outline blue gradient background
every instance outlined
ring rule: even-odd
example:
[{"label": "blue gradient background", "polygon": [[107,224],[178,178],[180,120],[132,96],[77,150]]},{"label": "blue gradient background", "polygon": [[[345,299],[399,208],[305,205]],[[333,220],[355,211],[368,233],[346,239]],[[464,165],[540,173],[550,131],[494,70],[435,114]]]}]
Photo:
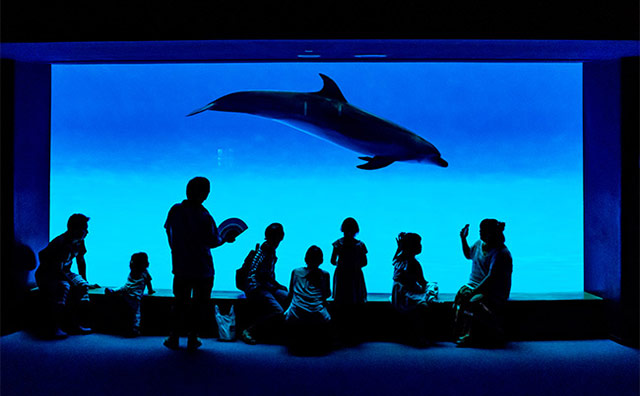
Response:
[{"label": "blue gradient background", "polygon": [[[69,214],[79,212],[91,216],[87,258],[89,282],[118,287],[126,281],[131,253],[147,251],[155,288],[171,288],[170,254],[163,226],[169,207],[185,198],[186,181],[199,174],[212,180],[212,192],[205,204],[218,223],[229,217],[241,217],[250,227],[236,242],[213,250],[217,290],[234,290],[234,272],[254,244],[263,240],[263,229],[271,222],[282,222],[286,235],[278,251],[277,279],[287,285],[291,270],[303,264],[304,253],[312,243],[322,247],[325,257],[324,269],[334,272],[329,260],[332,242],[342,236],[338,228],[345,217],[356,217],[361,229],[359,236],[369,248],[369,265],[364,271],[369,292],[390,292],[395,238],[399,231],[418,232],[423,238],[423,253],[418,256],[428,280],[439,282],[441,292],[455,292],[468,278],[471,263],[461,253],[459,231],[464,224],[471,223],[470,244],[478,239],[478,223],[489,216],[506,222],[506,242],[514,257],[513,292],[583,291],[582,106],[582,64],[576,63],[249,63],[241,64],[95,65],[56,65],[52,66],[51,237],[64,231]],[[412,163],[397,163],[377,171],[359,170],[357,154],[272,121],[248,115],[208,111],[189,118],[188,113],[227,93],[244,90],[318,91],[321,87],[320,71],[336,81],[349,103],[403,126],[432,142],[450,164],[448,168]]]}]

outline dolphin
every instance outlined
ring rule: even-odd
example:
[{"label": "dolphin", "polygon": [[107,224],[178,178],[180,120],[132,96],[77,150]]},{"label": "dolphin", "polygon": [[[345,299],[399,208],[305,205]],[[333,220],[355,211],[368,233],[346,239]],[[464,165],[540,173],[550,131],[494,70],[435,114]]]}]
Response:
[{"label": "dolphin", "polygon": [[220,97],[207,105],[188,114],[190,116],[209,110],[250,114],[274,120],[345,148],[365,155],[358,158],[367,161],[356,168],[371,170],[383,168],[397,161],[410,161],[433,164],[443,167],[449,166],[434,145],[423,138],[396,124],[373,115],[348,103],[336,83],[329,76],[319,73],[324,83],[321,90],[316,92],[249,91],[236,92]]}]

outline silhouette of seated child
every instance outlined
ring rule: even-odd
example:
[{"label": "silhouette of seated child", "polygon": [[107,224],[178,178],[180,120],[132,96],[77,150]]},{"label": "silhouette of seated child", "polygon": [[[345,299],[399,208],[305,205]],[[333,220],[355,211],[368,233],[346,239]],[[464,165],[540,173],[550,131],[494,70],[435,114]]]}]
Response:
[{"label": "silhouette of seated child", "polygon": [[505,338],[501,323],[504,306],[510,294],[512,270],[512,256],[504,243],[505,239],[503,232],[505,228],[505,223],[494,219],[483,219],[480,224],[480,239],[470,248],[466,239],[469,233],[469,224],[465,225],[460,232],[462,246],[464,257],[472,261],[472,269],[468,283],[462,286],[455,297],[454,306],[454,336],[459,347],[487,346],[503,344]]},{"label": "silhouette of seated child", "polygon": [[130,265],[130,273],[124,286],[118,289],[114,290],[110,288],[105,288],[105,294],[121,297],[126,302],[127,312],[127,328],[126,335],[134,337],[140,335],[141,309],[141,300],[146,287],[149,295],[156,293],[154,292],[151,282],[152,279],[148,271],[149,263],[147,254],[143,252],[132,254]]},{"label": "silhouette of seated child", "polygon": [[420,344],[426,343],[426,309],[438,299],[438,285],[434,282],[427,282],[424,277],[422,268],[415,256],[422,252],[421,237],[416,233],[400,233],[396,240],[398,245],[393,262],[394,270],[393,277],[392,304],[397,311],[409,314],[412,322],[415,326],[415,343]]},{"label": "silhouette of seated child", "polygon": [[297,268],[292,271],[289,292],[291,299],[291,304],[284,314],[286,321],[290,328],[291,344],[294,348],[306,348],[315,345],[326,344],[328,329],[328,324],[332,319],[326,307],[326,300],[331,294],[329,273],[319,268],[323,260],[323,254],[321,249],[314,245],[307,250],[305,257],[306,267]]}]

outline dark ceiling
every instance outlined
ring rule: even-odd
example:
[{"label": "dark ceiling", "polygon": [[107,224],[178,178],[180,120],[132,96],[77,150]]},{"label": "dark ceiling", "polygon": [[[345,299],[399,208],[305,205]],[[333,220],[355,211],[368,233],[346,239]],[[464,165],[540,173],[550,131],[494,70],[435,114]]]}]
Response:
[{"label": "dark ceiling", "polygon": [[112,0],[107,2],[80,0],[37,2],[30,0],[2,0],[1,5],[1,42],[146,41],[264,39],[392,39],[589,40],[638,40],[639,1],[563,0],[495,1],[425,0],[333,0],[315,1],[287,0],[269,1],[239,0],[175,1],[171,0],[133,1]]}]

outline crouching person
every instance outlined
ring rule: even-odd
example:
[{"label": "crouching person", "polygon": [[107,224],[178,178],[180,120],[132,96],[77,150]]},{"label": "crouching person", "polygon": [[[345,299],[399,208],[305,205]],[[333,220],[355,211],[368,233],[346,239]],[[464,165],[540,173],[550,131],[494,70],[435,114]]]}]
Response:
[{"label": "crouching person", "polygon": [[454,337],[458,347],[491,346],[498,346],[504,343],[506,339],[503,330],[503,314],[505,305],[510,295],[512,271],[512,257],[505,244],[504,229],[506,224],[493,219],[484,219],[480,224],[480,239],[471,248],[467,243],[467,238],[469,231],[469,225],[465,226],[460,233],[464,257],[472,261],[472,269],[469,282],[458,291],[454,304]]},{"label": "crouching person", "polygon": [[[52,306],[52,312],[54,324],[51,336],[57,339],[67,338],[68,332],[75,334],[88,334],[93,330],[88,326],[89,306],[89,300],[88,289],[100,287],[89,284],[86,279],[86,262],[84,256],[87,252],[84,241],[88,233],[88,224],[89,218],[81,214],[73,214],[67,221],[67,231],[53,239],[39,254],[40,264],[36,272],[36,282],[46,299]],[[75,258],[79,274],[71,272],[71,267]]]},{"label": "crouching person", "polygon": [[241,332],[240,337],[246,344],[256,344],[259,339],[271,335],[277,334],[282,328],[284,307],[287,307],[288,297],[287,288],[276,281],[275,276],[275,265],[277,261],[276,250],[284,236],[283,225],[274,222],[265,229],[265,241],[256,252],[249,269],[247,278],[245,295],[250,306],[257,314],[257,318],[251,325]]},{"label": "crouching person", "polygon": [[291,274],[290,289],[291,303],[284,315],[289,331],[289,343],[290,351],[294,353],[322,353],[328,351],[330,343],[330,325],[331,317],[326,307],[326,300],[331,294],[329,273],[319,268],[323,261],[323,254],[321,249],[314,245],[307,250],[305,257],[306,267],[295,268]]}]

